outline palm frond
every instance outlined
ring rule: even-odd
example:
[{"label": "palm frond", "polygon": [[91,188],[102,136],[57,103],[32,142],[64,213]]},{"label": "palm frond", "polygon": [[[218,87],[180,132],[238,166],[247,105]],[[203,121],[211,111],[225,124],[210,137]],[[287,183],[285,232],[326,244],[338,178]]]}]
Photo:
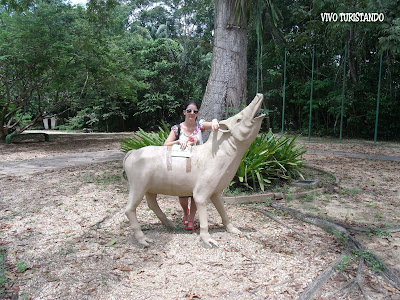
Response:
[{"label": "palm frond", "polygon": [[134,133],[133,137],[125,139],[121,141],[121,149],[123,152],[127,152],[131,150],[137,149],[148,146],[162,146],[168,137],[169,133],[169,129],[166,123],[162,122],[162,127],[159,127],[159,133],[152,132],[148,133],[143,130],[140,127],[138,132]]}]

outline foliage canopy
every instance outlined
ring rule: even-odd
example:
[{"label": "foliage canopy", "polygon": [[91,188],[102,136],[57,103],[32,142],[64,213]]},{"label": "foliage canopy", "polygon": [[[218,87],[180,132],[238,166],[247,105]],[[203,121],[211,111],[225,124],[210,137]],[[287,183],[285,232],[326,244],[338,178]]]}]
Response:
[{"label": "foliage canopy", "polygon": [[[97,131],[146,130],[154,130],[159,122],[177,123],[181,117],[182,104],[189,99],[201,102],[210,72],[212,57],[214,17],[214,1],[140,1],[90,0],[87,6],[75,6],[60,0],[2,0],[0,9],[0,135],[3,139],[6,134],[22,131],[36,124],[40,126],[42,117],[55,115],[63,121],[62,129],[78,129],[89,127]],[[283,65],[285,48],[287,52],[286,106],[285,127],[288,131],[307,132],[311,78],[311,54],[314,47],[316,55],[315,65],[312,134],[337,136],[340,110],[344,46],[348,45],[348,53],[344,110],[344,136],[350,137],[373,138],[379,68],[379,55],[383,54],[383,63],[379,126],[379,138],[384,139],[399,139],[400,89],[400,6],[397,1],[341,1],[325,0],[316,2],[284,0],[264,1],[254,0],[251,5],[243,6],[247,15],[248,45],[248,99],[258,91],[265,95],[265,108],[269,113],[268,125],[276,132],[281,129]],[[322,22],[321,13],[358,12],[384,13],[384,22]]]}]

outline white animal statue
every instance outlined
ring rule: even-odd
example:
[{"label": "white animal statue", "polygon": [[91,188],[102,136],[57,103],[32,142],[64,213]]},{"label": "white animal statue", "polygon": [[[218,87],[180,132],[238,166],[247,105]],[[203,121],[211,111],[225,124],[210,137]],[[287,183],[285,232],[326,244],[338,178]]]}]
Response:
[{"label": "white animal statue", "polygon": [[144,235],[138,222],[136,210],[145,195],[149,207],[157,216],[164,225],[171,228],[172,224],[161,210],[156,200],[157,194],[162,194],[176,196],[193,196],[198,209],[200,228],[200,237],[207,246],[212,247],[211,243],[218,247],[217,242],[213,240],[208,232],[207,203],[211,200],[222,218],[222,222],[228,232],[235,233],[241,232],[233,226],[227,215],[221,195],[224,189],[229,185],[235,174],[244,154],[259,132],[264,115],[256,116],[263,99],[263,94],[257,94],[250,104],[239,113],[219,123],[220,127],[218,131],[212,132],[207,142],[202,145],[194,146],[191,151],[190,159],[183,157],[171,157],[171,148],[164,146],[150,146],[128,152],[124,159],[123,164],[129,183],[129,195],[125,213],[128,218],[136,239],[141,244],[147,246],[151,240]]}]

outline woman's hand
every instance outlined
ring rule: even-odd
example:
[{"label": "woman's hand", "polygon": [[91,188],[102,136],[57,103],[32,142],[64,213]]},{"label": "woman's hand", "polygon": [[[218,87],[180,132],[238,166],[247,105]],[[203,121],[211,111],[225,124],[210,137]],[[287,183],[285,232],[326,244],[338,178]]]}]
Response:
[{"label": "woman's hand", "polygon": [[219,128],[219,123],[217,119],[213,119],[211,123],[211,130],[214,132],[218,130]]},{"label": "woman's hand", "polygon": [[210,122],[208,122],[204,121],[203,124],[203,128],[206,130],[212,130],[214,132],[218,130],[219,128],[219,121],[216,119],[214,119]]},{"label": "woman's hand", "polygon": [[179,145],[180,143],[181,150],[184,150],[187,146],[188,142],[187,144],[187,140],[186,142],[182,142],[178,141]]}]

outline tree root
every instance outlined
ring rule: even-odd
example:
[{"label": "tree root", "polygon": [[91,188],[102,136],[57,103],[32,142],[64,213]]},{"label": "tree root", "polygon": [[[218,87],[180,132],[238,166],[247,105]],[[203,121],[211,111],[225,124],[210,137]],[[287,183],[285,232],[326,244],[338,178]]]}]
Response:
[{"label": "tree root", "polygon": [[365,300],[369,299],[364,289],[361,281],[362,269],[364,263],[364,259],[360,258],[359,260],[357,274],[356,272],[356,277],[345,284],[345,286],[341,288],[338,292],[336,292],[332,295],[328,296],[328,298],[332,297],[335,294],[340,293],[344,291],[344,293],[341,297],[341,298],[345,298],[356,286],[358,286],[362,295]]},{"label": "tree root", "polygon": [[336,259],[336,261],[323,271],[302,293],[299,298],[299,300],[313,299],[314,296],[319,290],[333,274],[335,272],[335,268],[339,266],[343,261],[345,257],[349,255],[349,251],[345,251],[340,257]]},{"label": "tree root", "polygon": [[281,221],[275,217],[270,213],[266,210],[257,208],[254,208],[265,216],[271,219],[281,225],[287,228],[288,229],[292,232],[294,231],[291,227]]},{"label": "tree root", "polygon": [[[286,212],[296,219],[312,224],[321,228],[327,232],[332,234],[341,242],[346,246],[346,252],[339,257],[336,261],[319,275],[305,290],[300,296],[300,299],[313,299],[312,297],[321,289],[323,285],[333,274],[335,266],[340,265],[347,253],[351,252],[359,257],[359,263],[356,277],[343,287],[339,292],[345,291],[345,297],[356,285],[359,288],[364,299],[369,299],[361,282],[362,267],[365,261],[366,262],[371,265],[378,266],[377,272],[381,275],[397,289],[400,290],[400,277],[396,272],[396,271],[386,265],[374,254],[369,250],[360,242],[353,237],[349,232],[347,228],[351,231],[360,231],[359,228],[346,225],[331,221],[312,215],[303,213],[298,211],[273,202],[267,204],[277,210]],[[265,215],[282,225],[288,228],[288,226],[274,217],[262,210],[257,209]]]},{"label": "tree root", "polygon": [[354,226],[337,222],[334,222],[337,224],[343,227],[349,231],[354,232],[359,232],[368,233],[377,234],[380,232],[384,234],[389,235],[389,233],[399,232],[400,230],[400,226],[389,227],[381,228],[357,226]]}]

